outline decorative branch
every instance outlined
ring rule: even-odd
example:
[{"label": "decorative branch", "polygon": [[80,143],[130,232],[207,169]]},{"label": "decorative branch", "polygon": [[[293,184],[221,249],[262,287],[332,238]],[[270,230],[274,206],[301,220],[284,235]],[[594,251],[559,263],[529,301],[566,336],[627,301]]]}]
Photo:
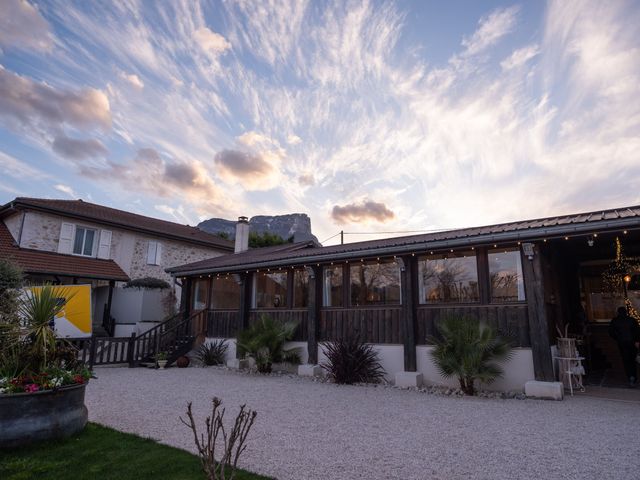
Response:
[{"label": "decorative branch", "polygon": [[[241,405],[240,410],[235,419],[233,427],[229,433],[225,430],[224,423],[225,408],[221,408],[222,401],[215,396],[212,400],[212,414],[206,417],[205,423],[206,429],[206,439],[204,432],[199,435],[192,411],[192,402],[188,402],[187,413],[188,422],[180,416],[180,421],[191,430],[194,436],[194,440],[202,468],[209,480],[234,480],[238,462],[241,455],[246,449],[246,440],[257,415],[255,411],[246,408],[246,405]],[[216,450],[219,443],[223,451],[220,461],[216,461]],[[228,468],[228,473],[224,470]]]}]

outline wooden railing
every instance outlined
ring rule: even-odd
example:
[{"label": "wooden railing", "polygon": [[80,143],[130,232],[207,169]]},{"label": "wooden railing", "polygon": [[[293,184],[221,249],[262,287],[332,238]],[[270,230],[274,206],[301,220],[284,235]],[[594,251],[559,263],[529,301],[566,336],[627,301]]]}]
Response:
[{"label": "wooden railing", "polygon": [[208,337],[225,338],[232,338],[237,335],[239,310],[208,310],[206,313],[206,333]]},{"label": "wooden railing", "polygon": [[382,344],[386,343],[397,344],[402,343],[401,332],[401,306],[381,306],[376,307],[336,308],[322,308],[320,318],[320,341],[336,340],[343,338],[350,333],[356,333],[364,342]]},{"label": "wooden railing", "polygon": [[169,354],[169,363],[180,355],[191,349],[194,341],[199,334],[204,334],[206,323],[205,311],[201,310],[184,319],[180,313],[174,316],[138,336],[134,333],[129,337],[96,337],[67,339],[78,351],[77,358],[91,368],[97,365],[122,364],[127,364],[131,367],[136,366],[143,362],[153,361],[156,354],[163,351]]},{"label": "wooden railing", "polygon": [[420,306],[417,311],[417,343],[422,345],[430,343],[428,339],[438,336],[437,326],[438,322],[445,317],[453,315],[458,316],[468,316],[477,319],[491,327],[500,335],[511,340],[513,346],[522,347],[527,347],[531,346],[529,334],[528,313],[526,304],[494,304],[488,305],[448,306],[444,305],[432,306]]}]

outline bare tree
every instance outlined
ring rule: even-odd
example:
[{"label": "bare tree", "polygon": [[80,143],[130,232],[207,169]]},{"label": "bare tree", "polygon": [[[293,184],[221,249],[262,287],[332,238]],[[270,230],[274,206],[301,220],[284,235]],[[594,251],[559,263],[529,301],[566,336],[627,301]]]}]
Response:
[{"label": "bare tree", "polygon": [[[180,416],[180,421],[192,430],[199,458],[203,470],[207,476],[208,480],[234,480],[239,458],[246,448],[246,439],[258,413],[250,409],[246,409],[246,405],[242,405],[230,432],[225,429],[223,420],[226,408],[221,408],[222,400],[213,396],[212,403],[212,415],[205,417],[206,433],[199,434],[196,425],[192,411],[192,402],[188,403],[187,413],[188,423]],[[220,461],[216,461],[216,451],[219,446],[222,450]]]}]

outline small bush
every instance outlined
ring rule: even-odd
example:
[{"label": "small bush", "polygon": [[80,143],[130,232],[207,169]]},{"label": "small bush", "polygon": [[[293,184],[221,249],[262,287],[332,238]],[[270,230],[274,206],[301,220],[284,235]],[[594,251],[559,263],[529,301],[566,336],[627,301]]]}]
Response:
[{"label": "small bush", "polygon": [[124,288],[149,289],[166,289],[170,288],[170,284],[164,280],[152,277],[146,277],[142,278],[131,280],[125,283]]},{"label": "small bush", "polygon": [[378,383],[384,376],[385,372],[380,363],[378,353],[374,350],[372,346],[361,341],[357,335],[351,335],[333,342],[328,342],[323,345],[324,355],[328,358],[321,366],[336,383],[343,384],[350,384],[363,382],[370,383]]},{"label": "small bush", "polygon": [[261,315],[259,320],[248,328],[238,333],[237,346],[240,353],[255,359],[257,368],[260,373],[271,373],[273,363],[285,362],[295,364],[300,364],[300,355],[297,348],[285,350],[284,347],[285,342],[292,339],[298,325],[297,322],[289,322],[283,323],[276,321],[267,315]]},{"label": "small bush", "polygon": [[222,339],[207,343],[203,343],[198,350],[196,356],[201,363],[208,366],[224,364],[228,348],[228,344],[226,340]]},{"label": "small bush", "polygon": [[508,342],[497,335],[492,329],[473,318],[462,316],[453,316],[445,318],[438,326],[442,339],[434,338],[430,340],[436,345],[430,355],[443,378],[457,377],[462,391],[468,395],[475,395],[475,382],[479,381],[488,384],[503,375],[503,371],[500,365],[511,357],[512,349]]}]

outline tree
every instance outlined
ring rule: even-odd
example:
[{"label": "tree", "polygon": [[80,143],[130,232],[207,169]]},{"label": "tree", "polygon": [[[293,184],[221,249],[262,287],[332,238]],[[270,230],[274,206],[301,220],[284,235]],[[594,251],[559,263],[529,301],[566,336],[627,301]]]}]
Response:
[{"label": "tree", "polygon": [[293,242],[293,236],[289,237],[289,239],[285,240],[279,235],[268,232],[259,233],[253,232],[249,232],[249,248],[259,248],[271,246],[280,245]]},{"label": "tree", "polygon": [[0,259],[0,353],[6,349],[10,344],[14,343],[19,334],[19,301],[23,279],[23,274],[20,268],[9,260],[5,259]]}]

